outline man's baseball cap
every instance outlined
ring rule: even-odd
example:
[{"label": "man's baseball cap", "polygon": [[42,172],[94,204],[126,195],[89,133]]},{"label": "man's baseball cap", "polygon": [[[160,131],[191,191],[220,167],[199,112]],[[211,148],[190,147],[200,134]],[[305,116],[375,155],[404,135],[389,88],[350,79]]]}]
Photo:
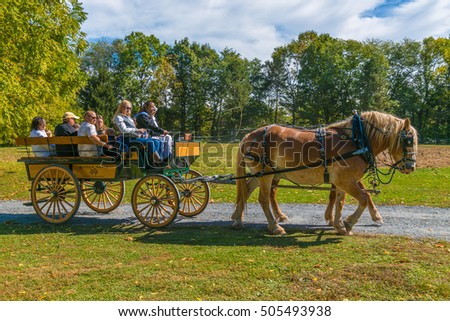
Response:
[{"label": "man's baseball cap", "polygon": [[63,118],[64,119],[69,119],[71,118],[78,119],[81,117],[76,116],[74,113],[70,112],[65,112]]}]

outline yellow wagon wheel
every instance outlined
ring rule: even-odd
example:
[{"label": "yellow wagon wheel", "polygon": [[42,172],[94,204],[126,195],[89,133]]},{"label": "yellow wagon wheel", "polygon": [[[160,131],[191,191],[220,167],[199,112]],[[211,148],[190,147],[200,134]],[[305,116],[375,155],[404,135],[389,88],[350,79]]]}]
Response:
[{"label": "yellow wagon wheel", "polygon": [[80,183],[82,195],[84,201],[88,207],[97,212],[102,213],[107,213],[117,208],[121,203],[123,199],[125,192],[125,183],[122,181],[115,182],[113,181],[103,182],[105,181],[84,181]]},{"label": "yellow wagon wheel", "polygon": [[148,227],[157,228],[166,226],[174,220],[179,210],[179,194],[176,186],[168,177],[157,174],[155,175],[147,176],[139,180],[133,189],[131,202],[134,213],[141,223]]},{"label": "yellow wagon wheel", "polygon": [[44,220],[50,223],[54,223],[58,224],[66,222],[77,212],[80,205],[81,193],[80,187],[77,179],[71,171],[65,167],[56,165],[52,165],[44,168],[36,175],[32,183],[31,192],[31,198],[33,206],[37,214]]},{"label": "yellow wagon wheel", "polygon": [[[192,217],[197,215],[204,211],[209,202],[210,198],[210,188],[208,183],[200,181],[192,183],[182,183],[184,182],[176,183],[180,194],[180,205],[179,214],[188,217]],[[182,176],[186,180],[202,176],[200,173],[194,170],[190,170]]]}]

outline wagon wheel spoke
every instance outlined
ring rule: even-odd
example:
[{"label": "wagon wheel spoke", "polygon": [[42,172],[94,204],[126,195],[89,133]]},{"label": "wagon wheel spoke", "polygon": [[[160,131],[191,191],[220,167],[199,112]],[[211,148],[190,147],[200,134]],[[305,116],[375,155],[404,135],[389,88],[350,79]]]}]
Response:
[{"label": "wagon wheel spoke", "polygon": [[[208,183],[200,181],[196,181],[198,182],[190,183],[182,182],[177,184],[181,194],[180,203],[180,214],[188,217],[192,217],[197,215],[201,213],[206,207],[209,202],[210,196],[210,189]],[[189,172],[184,174],[184,179],[186,180],[199,177],[202,175],[198,172],[193,170],[189,170]]]},{"label": "wagon wheel spoke", "polygon": [[175,185],[170,179],[165,176],[157,174],[157,175],[148,176],[141,179],[136,185],[132,194],[132,204],[133,210],[137,218],[145,225],[149,227],[162,227],[166,226],[172,222],[176,216],[179,206],[179,196],[178,191]]},{"label": "wagon wheel spoke", "polygon": [[88,207],[97,212],[102,213],[108,213],[115,209],[119,206],[123,199],[125,192],[125,185],[123,181],[116,182],[112,181],[105,182],[99,181],[94,182],[88,181],[84,181],[81,183],[82,187],[82,195],[83,199]]},{"label": "wagon wheel spoke", "polygon": [[58,165],[52,165],[42,168],[35,177],[32,183],[31,196],[33,206],[37,214],[44,220],[51,223],[63,223],[69,220],[77,211],[79,207],[81,191],[76,178],[70,170],[66,167]]}]

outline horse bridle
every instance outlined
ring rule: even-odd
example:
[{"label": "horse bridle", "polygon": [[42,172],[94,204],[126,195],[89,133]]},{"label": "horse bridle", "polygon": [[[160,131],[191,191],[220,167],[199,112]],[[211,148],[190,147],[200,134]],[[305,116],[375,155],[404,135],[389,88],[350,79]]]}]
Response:
[{"label": "horse bridle", "polygon": [[[400,134],[400,138],[402,146],[403,152],[403,158],[398,161],[392,165],[391,166],[392,168],[401,170],[406,169],[411,169],[415,167],[416,160],[414,156],[415,156],[415,152],[413,151],[411,152],[407,150],[414,147],[414,137],[411,131],[407,132],[404,128]],[[403,164],[400,167],[399,164]]]},{"label": "horse bridle", "polygon": [[[383,162],[383,164],[395,170],[412,169],[415,165],[416,161],[414,157],[416,152],[412,151],[412,152],[408,151],[408,148],[414,148],[414,136],[412,131],[408,131],[404,129],[400,132],[400,139],[403,152],[403,158],[396,162],[392,164],[387,164]],[[373,124],[365,120],[362,121],[365,122],[373,128],[380,132],[387,137],[387,133],[384,130],[379,128]]]}]

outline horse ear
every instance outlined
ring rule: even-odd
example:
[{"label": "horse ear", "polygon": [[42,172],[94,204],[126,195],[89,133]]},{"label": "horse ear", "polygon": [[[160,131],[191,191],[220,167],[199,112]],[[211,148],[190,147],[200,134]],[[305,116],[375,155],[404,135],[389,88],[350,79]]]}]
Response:
[{"label": "horse ear", "polygon": [[409,118],[406,118],[404,122],[404,128],[405,130],[409,130],[411,126],[411,123]]}]

